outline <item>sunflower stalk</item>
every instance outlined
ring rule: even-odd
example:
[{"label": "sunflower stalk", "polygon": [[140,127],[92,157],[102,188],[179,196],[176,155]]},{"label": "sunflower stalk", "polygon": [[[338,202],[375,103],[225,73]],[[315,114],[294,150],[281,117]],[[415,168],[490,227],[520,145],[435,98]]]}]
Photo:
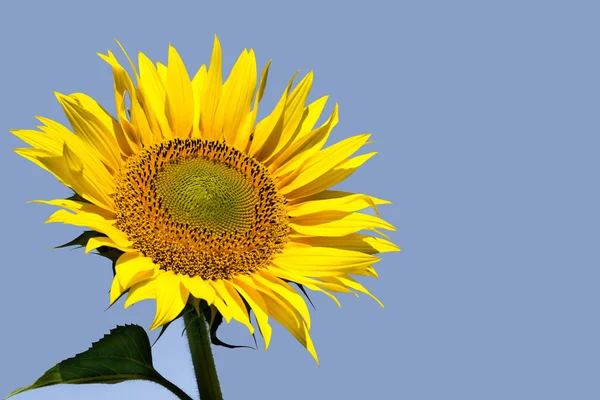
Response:
[{"label": "sunflower stalk", "polygon": [[207,328],[207,324],[202,313],[188,312],[183,315],[190,350],[198,389],[201,400],[221,400],[223,399],[210,342]]}]

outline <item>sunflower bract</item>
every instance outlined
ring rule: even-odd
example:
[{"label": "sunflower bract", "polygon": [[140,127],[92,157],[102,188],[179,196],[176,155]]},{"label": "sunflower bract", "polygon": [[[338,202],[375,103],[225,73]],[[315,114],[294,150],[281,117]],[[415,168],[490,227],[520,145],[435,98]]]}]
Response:
[{"label": "sunflower bract", "polygon": [[[351,276],[377,276],[372,266],[378,261],[377,253],[400,250],[391,241],[364,233],[395,229],[380,217],[376,206],[390,202],[366,195],[329,189],[349,176],[375,153],[355,155],[368,141],[369,135],[358,135],[324,147],[339,118],[337,104],[326,122],[316,127],[326,102],[326,96],[306,105],[313,74],[308,74],[293,88],[292,80],[273,109],[264,119],[257,121],[258,106],[265,88],[270,61],[258,82],[254,50],[244,50],[224,83],[222,79],[220,43],[216,37],[209,67],[201,66],[191,79],[175,47],[169,46],[168,65],[152,62],[141,52],[132,78],[111,52],[101,56],[113,70],[116,110],[115,118],[86,94],[57,95],[73,131],[54,121],[42,117],[40,130],[18,130],[12,132],[33,147],[16,149],[17,153],[50,172],[85,201],[61,199],[40,202],[62,207],[47,220],[86,227],[103,235],[89,239],[85,252],[104,246],[124,252],[115,263],[115,274],[110,293],[110,304],[127,292],[126,307],[143,299],[156,299],[156,314],[151,329],[164,325],[177,317],[188,302],[203,300],[227,321],[237,320],[254,333],[247,306],[255,316],[267,349],[271,335],[270,319],[280,322],[318,360],[310,335],[310,315],[304,299],[290,283],[327,294],[339,305],[333,292],[370,293]],[[377,216],[360,211],[373,208]]]}]

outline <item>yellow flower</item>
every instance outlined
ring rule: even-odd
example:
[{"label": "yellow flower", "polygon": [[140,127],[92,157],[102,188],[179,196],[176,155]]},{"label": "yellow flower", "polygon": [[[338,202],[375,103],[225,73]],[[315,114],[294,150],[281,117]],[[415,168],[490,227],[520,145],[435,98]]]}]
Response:
[{"label": "yellow flower", "polygon": [[373,297],[352,275],[377,277],[372,265],[380,259],[373,254],[400,250],[393,243],[358,231],[394,230],[392,225],[377,216],[358,211],[390,202],[362,194],[330,190],[376,153],[353,156],[370,138],[365,133],[323,148],[339,117],[337,104],[327,121],[315,127],[328,97],[305,104],[314,77],[310,72],[292,90],[293,78],[271,113],[256,124],[258,107],[265,88],[270,62],[265,67],[258,85],[254,51],[243,50],[226,81],[222,83],[221,48],[216,36],[209,69],[203,65],[191,80],[177,50],[169,46],[168,65],[153,63],[140,52],[137,71],[130,59],[134,82],[112,53],[100,55],[113,69],[117,119],[110,115],[93,99],[82,93],[57,95],[74,132],[54,121],[42,117],[40,130],[18,130],[12,132],[33,147],[16,149],[17,153],[47,170],[77,194],[77,198],[40,201],[60,207],[47,221],[87,227],[100,234],[87,242],[86,252],[106,246],[122,252],[115,264],[115,274],[110,293],[110,304],[127,292],[125,307],[144,299],[156,299],[156,315],[150,330],[176,319],[187,303],[205,301],[213,313],[220,313],[228,323],[234,318],[254,333],[248,310],[254,313],[267,349],[271,336],[270,317],[283,325],[318,359],[309,333],[310,316],[306,303],[290,283],[327,294],[339,305],[332,292],[361,292]]}]

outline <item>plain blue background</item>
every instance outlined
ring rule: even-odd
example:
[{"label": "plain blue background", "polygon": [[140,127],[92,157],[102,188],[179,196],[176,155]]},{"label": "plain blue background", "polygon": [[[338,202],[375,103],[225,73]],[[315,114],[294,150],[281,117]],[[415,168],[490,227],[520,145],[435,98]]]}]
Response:
[{"label": "plain blue background", "polygon": [[[269,351],[215,349],[216,361],[226,399],[586,399],[600,399],[599,207],[600,3],[593,1],[545,1],[259,2],[140,1],[54,2],[20,0],[0,4],[0,111],[0,170],[2,174],[2,277],[0,281],[0,396],[31,383],[57,362],[82,351],[117,324],[134,323],[149,327],[155,306],[150,300],[125,311],[120,304],[105,312],[111,278],[110,262],[79,250],[49,250],[79,234],[80,228],[42,224],[54,209],[25,201],[65,197],[69,192],[46,172],[11,152],[22,144],[6,130],[35,127],[34,114],[66,122],[52,91],[89,93],[112,112],[114,106],[111,70],[95,53],[118,49],[112,38],[117,37],[132,55],[142,49],[151,59],[166,61],[168,42],[175,44],[191,72],[209,60],[214,33],[222,40],[225,67],[228,71],[243,48],[254,47],[260,66],[274,58],[264,103],[271,107],[294,71],[316,71],[311,100],[327,94],[340,103],[340,122],[331,139],[338,140],[358,133],[373,132],[375,142],[366,149],[380,153],[340,187],[393,200],[394,204],[383,208],[383,215],[399,229],[392,237],[404,252],[385,255],[377,267],[381,277],[365,283],[387,306],[383,310],[367,297],[342,296],[343,308],[316,293],[313,334],[322,365],[317,368],[308,353],[278,325]],[[59,386],[21,394],[18,399],[171,399],[170,392],[148,382],[113,385]],[[195,385],[180,324],[175,324],[155,347],[154,359],[158,370],[193,395]],[[221,330],[222,337],[234,343],[252,344],[245,328],[233,324]]]}]

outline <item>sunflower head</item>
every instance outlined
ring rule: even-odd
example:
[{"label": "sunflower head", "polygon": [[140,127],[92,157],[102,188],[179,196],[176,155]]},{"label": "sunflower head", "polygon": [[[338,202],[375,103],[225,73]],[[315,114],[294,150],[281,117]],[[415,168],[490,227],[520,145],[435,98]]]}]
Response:
[{"label": "sunflower head", "polygon": [[[133,79],[110,51],[101,57],[111,66],[114,79],[116,112],[114,117],[91,98],[81,93],[57,95],[73,130],[47,118],[39,118],[43,125],[37,130],[18,130],[12,132],[33,147],[17,149],[17,153],[46,169],[77,194],[69,199],[39,201],[60,207],[46,222],[62,222],[90,229],[73,243],[86,245],[86,252],[96,250],[114,260],[114,275],[110,295],[111,304],[127,293],[126,307],[145,298],[156,300],[156,314],[151,329],[167,324],[180,315],[187,304],[200,305],[215,321],[236,319],[254,333],[249,314],[254,314],[267,349],[271,335],[270,319],[280,322],[318,359],[310,336],[310,315],[304,299],[292,286],[322,292],[339,304],[334,292],[361,292],[373,297],[353,276],[378,276],[372,266],[378,261],[377,253],[400,250],[379,231],[395,229],[380,217],[376,206],[390,202],[366,195],[329,189],[346,178],[375,153],[354,155],[368,140],[369,134],[358,135],[324,147],[338,119],[337,103],[327,121],[316,126],[328,98],[322,97],[306,105],[313,78],[310,72],[292,90],[293,78],[272,111],[257,123],[258,106],[265,88],[270,62],[266,65],[258,82],[254,51],[243,51],[224,83],[222,79],[221,48],[216,36],[209,68],[202,65],[191,79],[177,51],[170,45],[167,65],[152,62],[140,52],[137,67],[127,58],[133,70]],[[372,207],[376,215],[360,211]]]}]

